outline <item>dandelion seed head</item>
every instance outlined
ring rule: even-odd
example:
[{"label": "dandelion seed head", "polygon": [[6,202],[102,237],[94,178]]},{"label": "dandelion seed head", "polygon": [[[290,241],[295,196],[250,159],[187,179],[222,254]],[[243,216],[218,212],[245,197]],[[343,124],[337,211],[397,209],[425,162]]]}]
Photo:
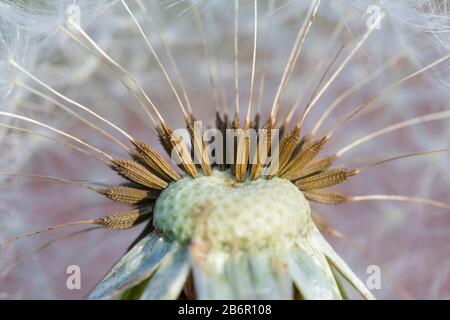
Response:
[{"label": "dandelion seed head", "polygon": [[[237,183],[231,173],[215,171],[212,176],[194,179],[186,178],[175,183],[161,194],[157,201],[155,211],[155,226],[163,231],[169,237],[181,242],[191,241],[195,236],[200,241],[204,241],[210,246],[224,250],[253,250],[273,245],[283,247],[295,240],[299,234],[304,235],[308,234],[311,228],[311,221],[309,204],[299,190],[287,180],[276,178],[269,180],[262,179],[252,182]],[[275,197],[279,202],[275,204]]]},{"label": "dandelion seed head", "polygon": [[[1,109],[27,115],[79,133],[80,137],[114,152],[113,147],[50,104],[12,85],[12,79],[27,80],[6,62],[11,57],[32,70],[57,89],[89,106],[145,141],[156,145],[157,137],[140,121],[144,116],[120,84],[100,62],[57,31],[67,18],[67,8],[73,1],[46,1],[46,7],[39,2],[21,1],[2,1],[0,10],[8,8],[8,14],[1,24],[0,53],[0,89]],[[331,224],[363,245],[391,276],[420,297],[448,297],[445,252],[438,243],[448,243],[448,229],[444,212],[437,209],[379,202],[380,203],[346,204],[339,208],[313,205]],[[448,52],[448,15],[446,1],[384,1],[380,7],[387,12],[387,21],[355,58],[311,115],[311,119],[317,119],[325,107],[347,88],[359,81],[403,47],[411,54],[412,59],[403,61],[344,102],[321,128],[325,132],[346,113],[390,82]],[[162,114],[176,127],[184,124],[164,79],[123,8],[108,1],[79,1],[83,26],[101,47],[134,74],[160,105]],[[192,3],[185,1],[168,9],[156,2],[143,1],[149,5],[156,25],[173,51],[186,84],[194,111],[203,119],[211,122],[215,111],[207,64],[202,54],[202,44],[196,28]],[[447,81],[445,66],[409,83],[373,106],[374,110],[353,121],[334,137],[341,147],[370,131],[406,118],[448,109],[446,92],[429,82],[428,78]],[[79,157],[50,142],[2,129],[0,131],[3,149],[8,156],[1,159],[0,168],[5,171],[32,171],[87,180],[115,181],[116,177],[85,158],[81,167]],[[448,200],[444,187],[448,184],[448,156],[437,156],[427,160],[422,159],[390,164],[355,178],[355,183],[341,186],[340,190],[353,194],[386,192],[412,194]],[[31,196],[23,200],[23,192],[12,193],[11,203],[22,203],[14,211],[14,221],[25,221],[19,228],[6,225],[1,234],[10,235],[31,229],[29,223],[36,225],[33,215],[43,214],[39,226],[65,221],[69,218],[83,218],[98,214],[98,207],[106,204],[104,200],[87,192],[64,189],[72,197],[57,197],[60,187],[39,183],[29,187]],[[366,1],[339,1],[340,6],[322,10],[307,40],[298,66],[283,96],[280,111],[281,118],[290,111],[314,66],[322,56],[328,62],[332,54],[324,55],[323,49],[335,25],[347,14],[351,13],[343,33],[332,47],[331,53],[344,41],[358,35],[351,33],[370,3]],[[264,94],[261,99],[263,114],[268,112],[295,35],[309,5],[303,1],[289,1],[275,7],[271,13],[261,13],[261,30],[271,29],[258,45],[258,59],[266,50],[269,58]],[[211,58],[229,108],[233,110],[233,5],[227,2],[213,1],[193,3],[203,15]],[[366,156],[375,154],[381,158],[388,154],[445,147],[450,132],[446,124],[433,123],[380,139],[354,150],[351,156],[339,161],[363,163]],[[252,7],[242,3],[239,36],[240,44],[241,99],[243,106],[249,90],[247,83],[251,70]],[[369,259],[348,244],[329,239],[363,279]],[[121,253],[111,249],[99,259],[94,252],[77,261],[89,270],[117,259]],[[384,275],[382,288],[377,297],[398,297],[398,290]],[[150,40],[159,53],[163,50],[154,28],[147,28]],[[136,235],[136,231],[114,237],[114,243],[123,246]],[[62,287],[47,293],[50,297],[75,297]],[[27,182],[7,179],[8,189],[23,190]],[[80,247],[81,241],[74,240],[57,246],[69,250]],[[434,256],[436,261],[432,266],[436,277],[425,277],[430,271],[424,261],[431,261]],[[136,16],[141,23],[147,23],[145,15],[135,6]],[[62,207],[84,208],[76,215],[70,210],[59,213]],[[91,288],[101,275],[100,271],[96,276],[89,272]],[[30,279],[20,272],[16,284],[25,283]],[[44,264],[43,268],[59,275],[57,267]],[[26,290],[14,294],[27,297]],[[42,281],[51,281],[43,276],[35,276]],[[305,124],[305,130],[310,129],[312,121]],[[28,107],[18,109],[15,102]],[[59,255],[68,264],[74,262]],[[304,104],[310,96],[305,93]],[[87,288],[78,295],[87,293]],[[35,105],[43,109],[30,108]]]}]

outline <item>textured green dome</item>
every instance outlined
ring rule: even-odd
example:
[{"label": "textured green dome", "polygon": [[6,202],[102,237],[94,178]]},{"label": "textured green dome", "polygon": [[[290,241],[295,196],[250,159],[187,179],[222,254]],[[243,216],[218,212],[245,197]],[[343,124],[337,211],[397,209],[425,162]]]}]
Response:
[{"label": "textured green dome", "polygon": [[212,176],[204,176],[194,179],[187,177],[171,184],[161,194],[156,203],[154,214],[154,226],[162,231],[164,237],[171,241],[187,242],[194,238],[205,242],[208,246],[223,250],[249,250],[267,247],[275,247],[279,245],[284,248],[299,236],[304,236],[311,228],[312,224],[309,204],[300,190],[290,181],[276,177],[270,180],[260,179],[253,181],[248,180],[242,183],[237,183],[233,176],[228,172],[222,172],[214,170]]}]

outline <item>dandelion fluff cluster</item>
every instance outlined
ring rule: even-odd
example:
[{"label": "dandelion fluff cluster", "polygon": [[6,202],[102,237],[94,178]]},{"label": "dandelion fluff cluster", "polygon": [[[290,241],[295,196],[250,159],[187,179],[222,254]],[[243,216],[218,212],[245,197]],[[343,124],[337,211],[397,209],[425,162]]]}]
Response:
[{"label": "dandelion fluff cluster", "polygon": [[[450,48],[450,3],[446,0],[420,0],[382,1],[374,2],[367,0],[359,0],[357,1],[343,1],[347,4],[358,9],[361,12],[367,11],[369,7],[375,7],[387,13],[389,18],[389,22],[392,26],[392,30],[397,34],[397,40],[400,45],[410,50],[413,61],[419,65],[424,65],[436,57],[447,53]],[[447,62],[434,72],[435,78],[448,86],[450,83],[449,72],[450,64]]]}]

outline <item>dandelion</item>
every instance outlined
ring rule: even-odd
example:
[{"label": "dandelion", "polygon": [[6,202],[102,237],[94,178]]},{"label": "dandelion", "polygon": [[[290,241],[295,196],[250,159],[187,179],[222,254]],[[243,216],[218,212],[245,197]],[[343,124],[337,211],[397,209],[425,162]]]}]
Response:
[{"label": "dandelion", "polygon": [[[324,217],[310,208],[319,205],[330,205],[336,215],[345,204],[372,201],[414,203],[449,211],[450,203],[440,198],[393,192],[368,194],[338,188],[388,164],[435,155],[444,157],[450,150],[448,144],[416,151],[382,156],[395,145],[388,142],[379,148],[376,139],[397,134],[412,127],[425,126],[433,137],[435,128],[444,128],[436,135],[445,135],[446,127],[433,126],[450,119],[450,110],[428,110],[424,113],[390,111],[392,104],[405,104],[400,93],[403,87],[413,91],[429,85],[439,92],[439,85],[427,83],[425,76],[448,66],[450,55],[444,39],[432,46],[436,56],[424,63],[415,52],[393,45],[382,52],[377,47],[370,47],[371,39],[389,34],[388,21],[403,21],[394,27],[414,29],[415,23],[398,17],[404,15],[430,23],[419,31],[438,37],[443,28],[446,7],[431,1],[405,3],[396,7],[372,3],[374,11],[363,1],[350,5],[344,1],[329,5],[316,0],[301,4],[273,1],[233,1],[218,4],[186,1],[153,4],[123,1],[69,3],[48,1],[36,6],[23,2],[2,1],[0,8],[8,18],[8,28],[17,28],[18,39],[38,45],[52,32],[64,38],[62,47],[75,46],[67,54],[44,59],[57,78],[43,77],[22,55],[25,47],[3,39],[2,68],[8,71],[2,96],[10,108],[0,110],[1,127],[6,137],[17,135],[45,141],[71,151],[67,161],[90,180],[62,178],[55,173],[14,171],[5,164],[0,174],[8,183],[18,178],[47,182],[88,191],[118,204],[109,214],[65,221],[43,229],[7,238],[1,244],[8,249],[20,239],[68,227],[92,225],[39,245],[28,257],[63,239],[89,235],[93,229],[124,230],[144,224],[142,232],[115,265],[87,296],[91,299],[345,299],[352,286],[364,300],[376,297],[322,235],[326,234],[345,240],[352,249],[361,249],[351,239],[325,221]],[[82,156],[115,173],[117,182],[105,183],[98,178],[98,171],[71,157]],[[58,83],[66,57],[85,62],[80,73],[71,73],[67,82]],[[117,25],[97,28],[99,9],[109,9]],[[29,18],[42,16],[49,12],[56,20],[31,31]],[[364,145],[377,152],[362,160],[351,153]],[[4,278],[27,259],[19,258],[8,264],[0,274]],[[210,34],[215,18],[227,28],[218,31],[212,47]],[[179,44],[162,25],[170,20],[177,29]],[[348,128],[358,121],[370,130],[357,135]],[[178,128],[166,105],[176,104],[176,114],[184,127]],[[288,30],[289,41],[274,42],[282,28]],[[72,98],[74,84],[83,86],[81,99]],[[388,125],[374,126],[388,114],[396,119]],[[154,68],[142,78],[142,69],[149,58]],[[377,178],[366,179],[363,186],[377,186]],[[100,87],[117,98],[101,97]],[[92,20],[92,30],[86,27],[80,18]],[[134,101],[124,99],[117,82]],[[116,102],[137,108],[118,106],[118,114],[111,106]],[[91,77],[99,88],[85,87]],[[176,58],[180,50],[185,56],[183,65]],[[325,45],[310,49],[320,39],[325,39]],[[148,138],[148,123],[154,130],[154,137]],[[400,179],[390,172],[390,185]],[[442,14],[437,24],[432,24],[438,11]],[[370,62],[375,68],[358,68]],[[60,115],[66,121],[53,125]],[[39,155],[40,147],[34,146],[35,154]],[[14,98],[18,91],[25,97]],[[96,105],[90,107],[90,95]],[[410,293],[401,286],[399,291]]]}]

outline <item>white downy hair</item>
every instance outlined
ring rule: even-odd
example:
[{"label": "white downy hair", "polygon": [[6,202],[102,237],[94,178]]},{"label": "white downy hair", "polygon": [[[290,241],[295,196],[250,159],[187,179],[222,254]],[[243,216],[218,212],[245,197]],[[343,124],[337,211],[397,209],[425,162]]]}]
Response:
[{"label": "white downy hair", "polygon": [[[182,116],[162,74],[120,1],[2,1],[0,5],[0,109],[36,119],[71,132],[109,152],[117,152],[117,148],[83,126],[75,119],[47,100],[37,97],[16,82],[50,94],[8,63],[11,58],[57,90],[89,107],[152,145],[158,140],[145,120],[145,116],[108,68],[68,37],[59,27],[66,25],[69,6],[76,4],[80,9],[82,27],[107,53],[132,73],[149,92],[166,118],[176,127],[182,125]],[[317,74],[299,105],[303,106],[326,65],[342,43],[357,36],[357,26],[370,5],[377,5],[388,15],[360,53],[351,62],[310,115],[313,124],[336,97],[398,54],[403,52],[404,58],[344,101],[324,123],[320,132],[326,132],[345,114],[394,81],[450,52],[448,1],[354,1],[341,0],[322,4],[297,66],[282,98],[280,117],[287,116],[298,99],[299,91],[308,85],[309,74]],[[447,250],[450,239],[448,212],[428,207],[382,201],[348,204],[338,207],[317,206],[317,210],[335,227],[346,234],[365,249],[358,248],[341,239],[332,239],[340,252],[365,280],[367,265],[378,264],[382,270],[382,288],[374,294],[380,298],[414,297],[423,298],[446,298],[450,297]],[[228,1],[133,1],[129,3],[166,67],[170,64],[158,35],[158,29],[174,55],[194,110],[205,122],[212,121],[217,103],[234,108],[233,3]],[[3,282],[1,297],[26,298],[79,298],[84,296],[122,253],[139,231],[131,230],[117,234],[100,232],[61,240],[10,272]],[[55,223],[95,216],[113,207],[101,198],[85,190],[27,179],[1,176],[0,238]],[[337,145],[344,146],[360,136],[405,119],[449,109],[447,88],[449,63],[445,62],[425,75],[406,83],[373,105],[371,111],[353,120],[336,134]],[[112,181],[115,177],[91,160],[45,139],[0,128],[1,151],[0,171],[21,171],[83,180]],[[342,188],[349,194],[372,194],[387,193],[416,195],[450,201],[446,189],[449,179],[448,154],[390,163],[363,174]],[[309,6],[306,1],[261,0],[261,29],[264,33],[258,47],[258,57],[271,57],[258,65],[258,77],[266,68],[265,89],[260,100],[257,91],[255,101],[265,111],[269,109],[298,28]],[[448,147],[450,128],[445,122],[413,126],[401,132],[375,140],[352,151],[352,158],[343,157],[342,162],[358,159],[357,167],[369,158],[383,159],[390,155]],[[251,71],[252,6],[242,1],[239,30],[240,50],[239,63],[242,107],[248,96],[247,82]],[[21,257],[41,246],[62,232],[26,240],[0,252],[0,273]],[[65,267],[73,264],[80,265],[85,283],[80,292],[65,289]],[[196,14],[202,14],[210,62],[206,61],[195,18]],[[332,30],[343,22],[343,30],[326,52]],[[21,122],[2,118],[1,123],[37,130]],[[216,78],[217,102],[210,84],[210,69]],[[140,3],[145,5],[153,21],[149,21]],[[322,57],[324,62],[319,70],[314,69]],[[175,79],[174,69],[168,67],[170,75]]]}]

